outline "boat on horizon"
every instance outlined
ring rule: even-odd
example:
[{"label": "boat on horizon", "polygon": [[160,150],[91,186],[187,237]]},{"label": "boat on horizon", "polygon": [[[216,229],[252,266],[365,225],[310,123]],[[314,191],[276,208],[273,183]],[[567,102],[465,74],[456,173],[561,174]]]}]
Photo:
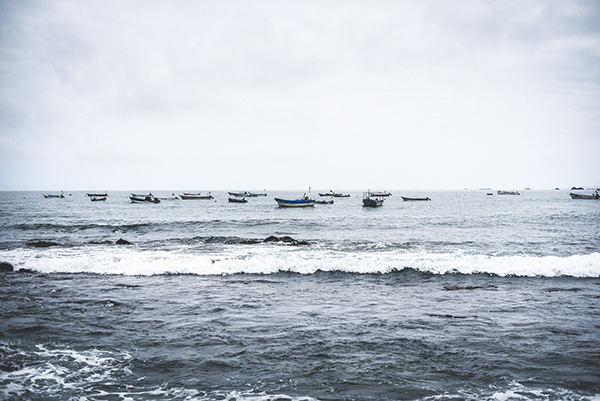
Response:
[{"label": "boat on horizon", "polygon": [[182,200],[205,200],[214,199],[214,198],[209,191],[207,195],[203,195],[200,193],[184,193],[183,195],[179,195]]},{"label": "boat on horizon", "polygon": [[519,195],[521,194],[517,191],[512,191],[498,190],[497,193],[499,195]]},{"label": "boat on horizon", "polygon": [[315,204],[333,204],[334,202],[333,198],[328,200],[315,200]]},{"label": "boat on horizon", "polygon": [[593,199],[597,200],[600,199],[600,189],[597,189],[593,194],[589,195],[585,194],[569,193],[572,199]]},{"label": "boat on horizon", "polygon": [[325,197],[329,196],[334,197],[348,197],[352,196],[350,194],[336,193],[330,190],[329,192],[325,193],[318,193],[320,197]]},{"label": "boat on horizon", "polygon": [[63,192],[62,190],[60,194],[49,194],[43,193],[44,198],[63,198],[65,197]]},{"label": "boat on horizon", "polygon": [[101,201],[106,201],[107,197],[105,196],[99,197],[95,196],[91,196],[90,199],[92,202]]},{"label": "boat on horizon", "polygon": [[134,203],[160,203],[161,201],[153,195],[150,193],[146,195],[136,194],[131,193],[129,197],[133,204]]},{"label": "boat on horizon", "polygon": [[401,196],[401,198],[405,201],[431,201],[431,199],[427,197],[423,198],[414,198]]},{"label": "boat on horizon", "polygon": [[385,196],[380,193],[363,192],[363,207],[379,207],[383,205],[384,199]]},{"label": "boat on horizon", "polygon": [[274,198],[280,208],[289,207],[311,207],[315,205],[315,200],[310,198],[305,194],[302,198],[291,200],[278,198]]},{"label": "boat on horizon", "polygon": [[382,192],[369,192],[371,196],[376,197],[380,197],[378,198],[392,196],[392,194],[388,192],[384,191]]},{"label": "boat on horizon", "polygon": [[91,197],[107,197],[108,195],[106,191],[103,193],[86,193],[86,196]]},{"label": "boat on horizon", "polygon": [[246,203],[249,201],[243,197],[229,197],[228,200],[228,202],[233,203]]}]

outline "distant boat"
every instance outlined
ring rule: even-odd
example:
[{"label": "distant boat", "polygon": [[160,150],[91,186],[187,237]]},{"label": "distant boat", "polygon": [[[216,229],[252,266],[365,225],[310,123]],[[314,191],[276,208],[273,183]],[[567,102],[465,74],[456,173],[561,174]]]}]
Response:
[{"label": "distant boat", "polygon": [[508,191],[498,190],[497,193],[499,195],[519,195],[521,194],[517,191]]},{"label": "distant boat", "polygon": [[301,199],[289,200],[278,198],[274,198],[280,208],[289,207],[309,207],[314,206],[315,202],[315,199],[311,199],[307,196],[302,197]]},{"label": "distant boat", "polygon": [[378,207],[383,205],[384,200],[384,196],[380,195],[377,194],[379,193],[364,192],[363,195],[363,207]]},{"label": "distant boat", "polygon": [[249,193],[249,196],[254,197],[263,196],[267,196],[266,190],[265,189],[263,193]]},{"label": "distant boat", "polygon": [[371,196],[376,197],[385,197],[392,196],[392,194],[385,191],[381,192],[369,192]]},{"label": "distant boat", "polygon": [[336,193],[330,190],[329,192],[325,193],[319,193],[319,196],[324,197],[330,196],[333,197],[349,197],[352,195],[348,194]]},{"label": "distant boat", "polygon": [[134,203],[160,203],[161,201],[150,193],[148,195],[132,194],[131,193],[129,197],[133,204]]},{"label": "distant boat", "polygon": [[248,202],[247,199],[238,197],[234,197],[234,198],[229,197],[228,200],[231,203],[246,203]]},{"label": "distant boat", "polygon": [[582,187],[572,187],[571,190],[584,190],[584,188]]},{"label": "distant boat", "polygon": [[99,201],[106,201],[107,197],[106,196],[100,197],[95,196],[91,196],[90,199],[92,202]]},{"label": "distant boat", "polygon": [[199,193],[184,193],[183,195],[179,195],[182,200],[205,200],[214,199],[210,192],[206,195],[203,195]]},{"label": "distant boat", "polygon": [[431,201],[431,199],[427,197],[425,198],[415,198],[405,197],[401,196],[401,198],[405,201]]},{"label": "distant boat", "polygon": [[180,198],[173,193],[172,192],[172,196],[170,197],[157,197],[157,199],[164,200],[180,200]]},{"label": "distant boat", "polygon": [[229,192],[227,193],[231,196],[243,198],[243,197],[247,197],[254,196],[249,193],[250,192],[243,191],[245,192]]},{"label": "distant boat", "polygon": [[103,193],[86,193],[86,196],[91,197],[106,197],[108,196],[107,192]]},{"label": "distant boat", "polygon": [[599,190],[596,190],[593,195],[580,194],[572,193],[568,194],[570,195],[572,199],[600,199],[600,195]]},{"label": "distant boat", "polygon": [[315,204],[332,204],[334,203],[333,199],[329,199],[331,200],[317,200],[316,199]]},{"label": "distant boat", "polygon": [[64,198],[64,195],[62,190],[60,194],[43,194],[44,198]]}]

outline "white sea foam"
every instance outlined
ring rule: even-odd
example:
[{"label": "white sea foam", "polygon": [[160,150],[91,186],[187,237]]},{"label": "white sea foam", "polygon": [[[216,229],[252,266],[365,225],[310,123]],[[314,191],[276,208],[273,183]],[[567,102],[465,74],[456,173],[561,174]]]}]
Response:
[{"label": "white sea foam", "polygon": [[317,271],[337,271],[362,274],[375,273],[386,273],[407,268],[435,274],[457,273],[464,274],[484,273],[502,276],[533,276],[556,277],[562,276],[583,277],[600,277],[600,253],[562,257],[554,256],[497,256],[465,254],[461,252],[450,253],[410,252],[395,250],[387,250],[372,252],[344,252],[308,247],[295,247],[272,245],[255,245],[247,246],[233,245],[217,252],[204,252],[185,250],[140,250],[133,247],[48,249],[43,251],[26,249],[0,251],[0,259],[11,262],[16,269],[23,268],[45,273],[77,273],[84,272],[102,274],[142,275],[179,274],[217,275],[242,273],[257,274],[270,274],[284,271],[302,274],[311,274]]}]

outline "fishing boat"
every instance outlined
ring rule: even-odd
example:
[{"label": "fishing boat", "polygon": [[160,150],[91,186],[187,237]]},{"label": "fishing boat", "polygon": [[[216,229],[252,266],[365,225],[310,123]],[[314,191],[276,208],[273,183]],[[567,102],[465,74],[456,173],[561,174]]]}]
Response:
[{"label": "fishing boat", "polygon": [[423,198],[413,198],[401,196],[401,198],[405,201],[431,201],[431,199],[427,197]]},{"label": "fishing boat", "polygon": [[334,203],[333,199],[328,199],[330,200],[315,200],[315,204],[332,204]]},{"label": "fishing boat", "polygon": [[249,192],[243,191],[245,192],[229,192],[227,193],[231,196],[238,197],[240,198],[254,196],[249,193]]},{"label": "fishing boat", "polygon": [[251,197],[266,196],[267,196],[266,189],[262,192],[264,193],[249,193],[250,198]]},{"label": "fishing boat", "polygon": [[231,203],[246,203],[248,202],[247,199],[238,197],[229,197],[228,200]]},{"label": "fishing boat", "polygon": [[331,196],[332,198],[335,194],[334,193],[330,191],[331,192],[325,193],[319,193],[318,192],[319,196],[324,197]]},{"label": "fishing boat", "polygon": [[179,200],[180,198],[173,193],[172,192],[172,196],[168,197],[158,197],[156,198],[162,201],[165,200],[163,201],[175,200]]},{"label": "fishing boat", "polygon": [[183,195],[179,195],[182,200],[205,200],[214,199],[210,192],[206,195],[203,195],[199,193],[184,193]]},{"label": "fishing boat", "polygon": [[93,196],[91,198],[90,196],[90,200],[93,202],[100,201],[106,201],[107,197],[105,196],[101,197]]},{"label": "fishing boat", "polygon": [[274,198],[280,208],[289,207],[309,207],[314,206],[315,202],[315,200],[314,199],[310,199],[309,197],[305,195],[305,196],[299,199],[292,200],[288,200],[279,198]]},{"label": "fishing boat", "polygon": [[593,195],[582,194],[572,193],[568,194],[570,195],[572,199],[596,199],[596,200],[600,199],[600,195],[599,190],[596,190]]},{"label": "fishing boat", "polygon": [[107,192],[103,192],[105,193],[86,193],[86,196],[91,197],[106,197],[108,196]]},{"label": "fishing boat", "polygon": [[334,193],[333,196],[336,197],[340,198],[344,197],[348,197],[352,196],[350,194]]},{"label": "fishing boat", "polygon": [[519,195],[521,194],[517,191],[510,191],[498,190],[497,193],[499,195]]},{"label": "fishing boat", "polygon": [[44,198],[64,198],[64,195],[62,190],[60,194],[43,194]]},{"label": "fishing boat", "polygon": [[378,195],[378,193],[364,192],[363,195],[363,207],[379,207],[383,205],[384,200],[384,196]]},{"label": "fishing boat", "polygon": [[369,192],[371,196],[376,197],[380,197],[378,198],[392,196],[392,194],[388,192],[384,191],[382,192]]},{"label": "fishing boat", "polygon": [[132,194],[131,193],[129,197],[133,204],[134,203],[160,203],[161,201],[153,195],[150,192],[148,195]]}]

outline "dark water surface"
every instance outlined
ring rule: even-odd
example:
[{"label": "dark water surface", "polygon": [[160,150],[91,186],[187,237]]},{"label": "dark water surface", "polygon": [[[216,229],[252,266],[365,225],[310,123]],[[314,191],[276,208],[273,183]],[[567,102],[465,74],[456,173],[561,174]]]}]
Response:
[{"label": "dark water surface", "polygon": [[[33,193],[0,193],[0,259],[24,271],[0,273],[0,400],[439,400],[462,399],[517,400],[600,400],[600,234],[598,229],[600,202],[571,201],[563,191],[535,191],[507,198],[472,191],[427,193],[432,202],[414,204],[391,198],[380,209],[366,210],[360,206],[360,194],[309,210],[281,210],[269,196],[236,206],[226,203],[226,193],[207,203],[171,201],[155,205],[131,205],[123,194],[112,195],[99,206],[77,193],[63,200],[50,200]],[[310,244],[260,243],[268,235],[289,235]],[[114,245],[117,238],[125,238],[134,245]],[[48,247],[31,246],[36,241],[54,242]]]}]

